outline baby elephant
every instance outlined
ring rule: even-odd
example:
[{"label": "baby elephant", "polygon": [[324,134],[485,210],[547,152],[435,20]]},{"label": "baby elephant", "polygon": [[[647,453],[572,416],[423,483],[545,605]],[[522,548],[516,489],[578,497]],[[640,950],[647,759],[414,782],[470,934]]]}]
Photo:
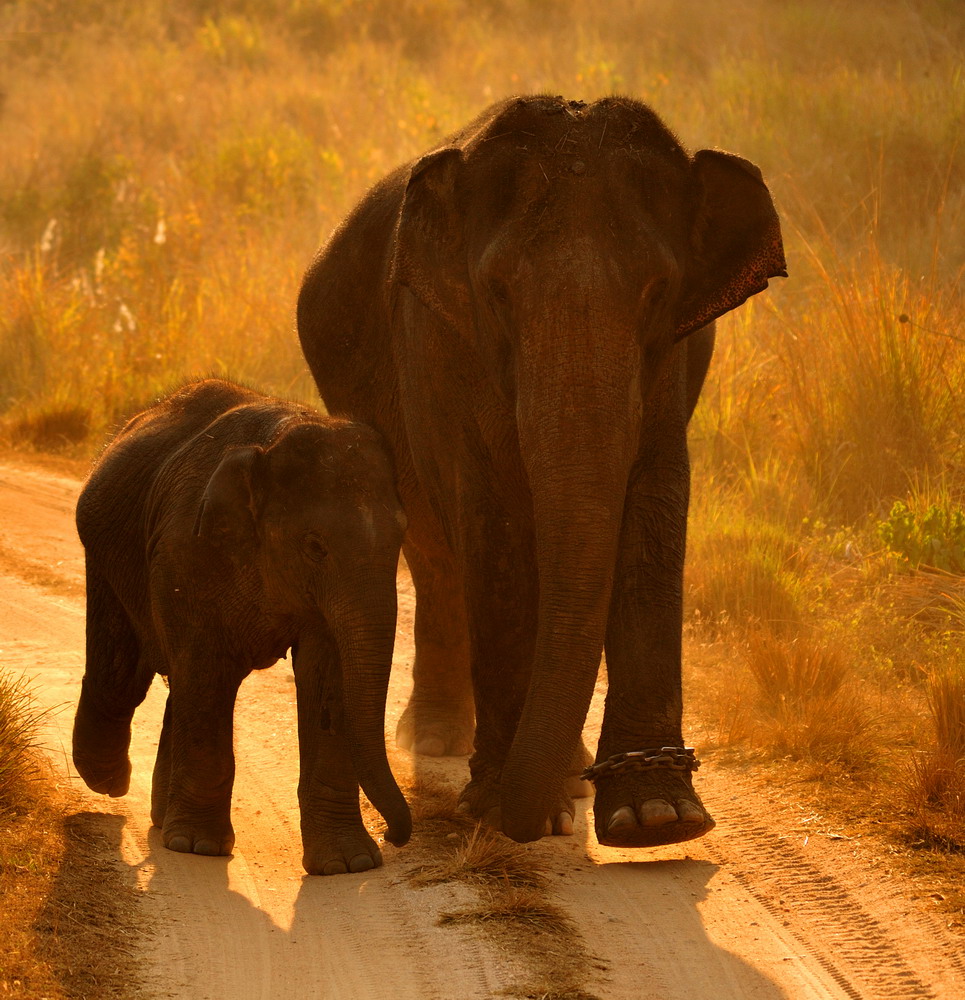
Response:
[{"label": "baby elephant", "polygon": [[396,625],[396,570],[405,521],[395,490],[391,465],[378,434],[364,425],[323,417],[305,406],[277,400],[226,381],[209,379],[190,384],[130,420],[101,456],[79,498],[76,524],[86,551],[87,601],[86,670],[73,730],[73,760],[90,789],[116,797],[127,793],[131,770],[128,753],[132,718],[157,672],[167,676],[170,686],[153,778],[152,819],[172,851],[226,856],[235,842],[229,813],[234,770],[232,743],[233,709],[238,687],[251,670],[268,667],[291,649],[296,683],[300,769],[298,790],[305,869],[309,874],[360,872],[381,865],[381,852],[361,823],[358,784],[387,821],[387,840],[404,845],[412,831],[409,810],[388,766],[384,741],[384,710]]}]

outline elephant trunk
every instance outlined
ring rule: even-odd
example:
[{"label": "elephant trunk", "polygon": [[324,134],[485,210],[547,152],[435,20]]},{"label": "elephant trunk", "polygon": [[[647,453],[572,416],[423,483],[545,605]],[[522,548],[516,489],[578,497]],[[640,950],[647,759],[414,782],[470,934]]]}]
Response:
[{"label": "elephant trunk", "polygon": [[379,593],[389,589],[382,579],[385,574],[380,573],[378,579],[368,579],[352,589],[363,597],[338,602],[331,618],[341,664],[345,735],[360,787],[387,823],[386,840],[397,846],[405,845],[411,834],[411,817],[408,805],[393,775],[388,762],[385,741],[385,708],[395,637],[397,609],[393,575],[390,593]]},{"label": "elephant trunk", "polygon": [[502,774],[502,822],[505,833],[521,843],[539,838],[573,760],[594,689],[604,643],[627,485],[638,442],[642,412],[639,345],[628,325],[580,324],[540,340],[554,344],[556,356],[548,365],[545,357],[521,357],[517,414],[521,449],[533,500],[539,582],[538,626],[530,685],[516,735]]}]

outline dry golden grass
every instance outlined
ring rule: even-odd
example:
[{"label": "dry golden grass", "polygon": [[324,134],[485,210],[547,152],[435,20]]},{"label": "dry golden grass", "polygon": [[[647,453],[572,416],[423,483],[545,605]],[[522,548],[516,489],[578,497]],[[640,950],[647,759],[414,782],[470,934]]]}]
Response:
[{"label": "dry golden grass", "polygon": [[114,862],[121,823],[118,817],[70,812],[70,805],[44,789],[37,789],[16,816],[7,816],[0,826],[0,991],[4,996],[58,1000],[86,1000],[92,998],[126,1000],[136,994],[138,980],[135,950],[138,932],[134,914],[136,891]]},{"label": "dry golden grass", "polygon": [[422,867],[412,874],[414,884],[427,885],[453,881],[479,885],[492,884],[538,889],[542,884],[543,863],[533,850],[512,841],[479,822],[469,833],[461,836],[447,858],[437,863]]},{"label": "dry golden grass", "polygon": [[31,782],[37,779],[41,757],[37,737],[37,730],[43,714],[35,705],[28,683],[24,677],[15,677],[6,670],[0,672],[0,816],[7,811],[17,810]]},{"label": "dry golden grass", "polygon": [[931,672],[926,679],[926,689],[935,738],[934,746],[914,756],[907,784],[917,826],[914,831],[929,846],[965,852],[965,671],[960,662]]},{"label": "dry golden grass", "polygon": [[133,919],[134,889],[113,861],[122,822],[119,817],[70,812],[71,805],[57,789],[36,737],[39,718],[25,681],[0,673],[0,914],[0,991],[6,996],[55,1000],[92,997],[123,998],[131,996],[136,980]]},{"label": "dry golden grass", "polygon": [[473,926],[490,939],[496,948],[510,953],[523,978],[503,991],[504,995],[523,998],[538,997],[575,1000],[600,1000],[584,990],[589,964],[582,938],[563,912],[548,899],[544,863],[537,846],[517,844],[479,822],[466,831],[467,816],[456,809],[457,790],[438,777],[420,775],[402,783],[417,819],[413,848],[428,859],[408,872],[410,883],[417,888],[456,882],[470,886],[478,895],[478,902],[458,910],[441,912],[439,922],[443,926]]},{"label": "dry golden grass", "polygon": [[552,934],[573,934],[572,923],[561,909],[549,903],[542,891],[526,888],[511,887],[501,890],[484,892],[478,905],[455,911],[447,911],[441,914],[438,922],[442,925],[451,924],[487,924],[499,922],[528,929],[537,929]]}]

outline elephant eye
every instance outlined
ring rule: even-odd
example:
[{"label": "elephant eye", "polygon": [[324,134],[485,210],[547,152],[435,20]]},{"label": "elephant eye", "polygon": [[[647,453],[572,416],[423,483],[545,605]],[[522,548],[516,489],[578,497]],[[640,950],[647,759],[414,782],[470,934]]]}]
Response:
[{"label": "elephant eye", "polygon": [[316,562],[320,562],[324,561],[328,554],[328,550],[320,538],[314,534],[307,534],[304,539],[304,550],[306,555],[312,560]]}]

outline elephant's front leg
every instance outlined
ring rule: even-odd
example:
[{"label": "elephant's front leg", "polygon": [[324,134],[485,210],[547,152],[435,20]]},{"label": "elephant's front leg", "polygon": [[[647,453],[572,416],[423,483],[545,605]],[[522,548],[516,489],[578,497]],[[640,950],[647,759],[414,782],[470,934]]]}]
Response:
[{"label": "elephant's front leg", "polygon": [[230,817],[231,796],[235,769],[233,750],[233,713],[236,694],[245,673],[227,666],[208,651],[188,656],[176,656],[170,671],[170,687],[155,770],[152,794],[152,821],[162,829],[164,846],[176,852],[218,856],[230,854],[235,842]]},{"label": "elephant's front leg", "polygon": [[345,736],[338,653],[334,639],[320,629],[303,639],[292,650],[296,686],[300,771],[298,788],[304,869],[309,875],[328,875],[361,872],[383,865],[381,851],[364,826],[360,810],[358,781]]},{"label": "elephant's front leg", "polygon": [[[597,759],[598,765],[619,754],[672,747],[683,749],[681,676],[682,582],[689,487],[689,467],[680,426],[676,452],[640,464],[628,492],[606,638],[606,653],[609,685]],[[705,834],[715,825],[695,792],[686,756],[656,754],[640,757],[596,775],[595,825],[599,842],[613,846],[649,846],[685,841]]]},{"label": "elephant's front leg", "polygon": [[[474,751],[470,759],[470,780],[461,794],[459,807],[497,829],[501,829],[501,783],[503,766],[512,745],[528,691],[536,636],[539,593],[533,532],[525,521],[507,516],[505,508],[474,506],[475,519],[466,519],[463,539],[465,594],[468,621],[472,678],[476,709],[476,730]],[[573,780],[557,790],[545,833],[570,834],[575,811],[571,797],[582,792],[581,783]],[[580,744],[577,753],[582,768],[585,752]]]}]

